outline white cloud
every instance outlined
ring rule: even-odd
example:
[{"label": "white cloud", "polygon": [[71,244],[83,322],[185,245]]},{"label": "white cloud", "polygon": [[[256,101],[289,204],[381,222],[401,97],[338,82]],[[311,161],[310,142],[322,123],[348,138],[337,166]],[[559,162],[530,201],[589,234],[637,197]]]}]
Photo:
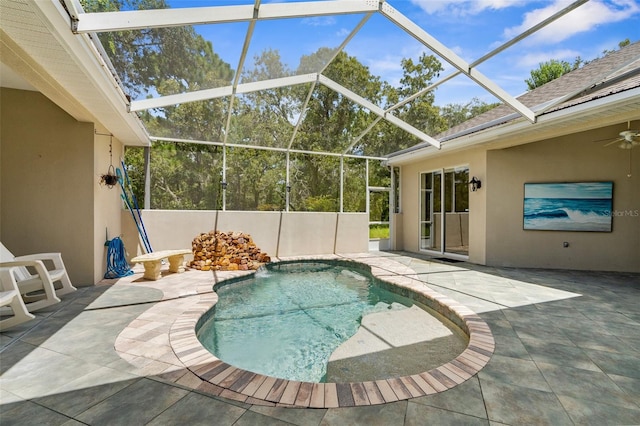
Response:
[{"label": "white cloud", "polygon": [[458,16],[473,15],[478,14],[486,10],[496,10],[520,5],[524,1],[512,0],[424,0],[411,0],[412,3],[420,8],[428,14],[446,14]]},{"label": "white cloud", "polygon": [[395,57],[384,57],[386,58],[374,59],[367,62],[369,67],[375,75],[380,75],[385,74],[390,71],[393,72],[397,72],[402,70],[399,60]]},{"label": "white cloud", "polygon": [[401,57],[392,55],[384,55],[386,56],[372,57],[367,58],[364,62],[369,68],[371,74],[381,77],[382,80],[386,81],[393,86],[397,86],[403,73],[401,63],[400,64]]},{"label": "white cloud", "polygon": [[[628,19],[631,15],[640,13],[640,6],[635,0],[615,0],[609,3],[602,1],[592,0],[565,15],[546,27],[527,38],[527,44],[545,44],[556,43],[567,39],[576,34],[589,31],[600,25],[614,23]],[[520,25],[504,29],[505,39],[510,39],[550,16],[569,4],[566,0],[557,0],[551,4],[539,9],[532,10],[524,15],[523,21]]]},{"label": "white cloud", "polygon": [[559,49],[559,50],[535,52],[528,53],[518,58],[518,66],[522,68],[526,68],[530,69],[537,68],[539,64],[548,61],[552,58],[558,60],[564,60],[571,63],[580,55],[580,52],[570,49]]},{"label": "white cloud", "polygon": [[425,51],[425,47],[413,39],[390,37],[382,39],[370,38],[359,39],[356,43],[349,44],[347,48],[347,53],[358,58],[364,64],[368,66],[371,73],[382,78],[392,85],[397,85],[402,75],[402,67],[401,62],[403,58],[410,58],[416,61],[421,53]]},{"label": "white cloud", "polygon": [[331,26],[336,24],[336,19],[332,16],[328,16],[324,17],[316,17],[306,18],[302,19],[302,23],[306,25],[317,27],[324,26]]}]

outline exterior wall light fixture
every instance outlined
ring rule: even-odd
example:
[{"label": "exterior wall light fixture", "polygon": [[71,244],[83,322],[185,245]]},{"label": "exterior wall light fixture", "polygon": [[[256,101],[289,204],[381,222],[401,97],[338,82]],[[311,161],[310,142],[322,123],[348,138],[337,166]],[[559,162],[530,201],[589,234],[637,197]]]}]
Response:
[{"label": "exterior wall light fixture", "polygon": [[481,188],[481,181],[474,176],[469,183],[471,191],[475,192],[477,189]]}]

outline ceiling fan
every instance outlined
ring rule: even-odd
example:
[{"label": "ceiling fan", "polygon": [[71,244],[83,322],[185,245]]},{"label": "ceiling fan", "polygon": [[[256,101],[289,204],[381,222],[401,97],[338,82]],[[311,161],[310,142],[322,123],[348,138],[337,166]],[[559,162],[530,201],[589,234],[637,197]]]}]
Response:
[{"label": "ceiling fan", "polygon": [[631,149],[637,146],[640,146],[640,130],[629,129],[619,133],[619,137],[609,142],[604,145],[606,147],[618,143],[618,147],[622,149]]},{"label": "ceiling fan", "polygon": [[608,142],[603,146],[606,147],[615,144],[621,149],[629,150],[629,167],[627,175],[627,179],[632,177],[632,155],[631,150],[635,147],[640,145],[640,130],[631,129],[631,123],[629,120],[628,125],[628,129],[619,133],[619,137]]}]

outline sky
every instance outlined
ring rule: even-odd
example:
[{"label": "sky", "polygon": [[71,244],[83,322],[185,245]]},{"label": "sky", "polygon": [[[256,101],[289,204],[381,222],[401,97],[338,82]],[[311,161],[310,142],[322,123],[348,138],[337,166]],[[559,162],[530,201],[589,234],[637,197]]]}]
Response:
[{"label": "sky", "polygon": [[[572,63],[578,57],[584,60],[591,60],[602,55],[603,51],[617,49],[620,41],[627,39],[633,42],[640,40],[640,0],[591,0],[552,24],[483,63],[477,69],[512,96],[519,96],[527,90],[525,81],[539,64],[552,59],[563,60]],[[387,3],[417,24],[426,32],[467,62],[471,63],[570,3],[564,0],[388,0]],[[302,55],[310,55],[321,47],[337,48],[362,19],[362,15],[338,15],[325,17],[301,18],[258,22],[252,38],[245,66],[252,67],[253,57],[267,49],[277,50],[288,68],[295,71]],[[370,72],[397,87],[402,74],[401,60],[406,57],[416,61],[422,53],[433,54],[430,50],[380,14],[374,14],[347,45],[344,51],[368,67]],[[197,25],[196,31],[213,42],[214,51],[236,70],[248,25],[243,22],[230,24]],[[475,98],[485,102],[496,102],[495,98],[484,89],[462,74],[438,87],[435,92],[437,105],[464,104]],[[172,7],[214,6],[248,4],[240,0],[167,0]],[[440,76],[446,76],[454,70],[444,59],[439,58],[446,69]],[[268,0],[262,0],[262,4],[275,2]]]}]

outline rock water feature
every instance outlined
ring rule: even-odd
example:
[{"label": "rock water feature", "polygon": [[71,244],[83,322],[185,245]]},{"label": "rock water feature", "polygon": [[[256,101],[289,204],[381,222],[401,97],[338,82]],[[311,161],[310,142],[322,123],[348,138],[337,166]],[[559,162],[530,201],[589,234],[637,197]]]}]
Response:
[{"label": "rock water feature", "polygon": [[192,248],[194,259],[188,264],[192,268],[205,271],[212,270],[228,271],[241,270],[256,270],[263,264],[271,261],[270,257],[258,248],[249,234],[238,232],[233,232],[209,231],[211,232],[201,234],[195,237],[192,242]]}]

